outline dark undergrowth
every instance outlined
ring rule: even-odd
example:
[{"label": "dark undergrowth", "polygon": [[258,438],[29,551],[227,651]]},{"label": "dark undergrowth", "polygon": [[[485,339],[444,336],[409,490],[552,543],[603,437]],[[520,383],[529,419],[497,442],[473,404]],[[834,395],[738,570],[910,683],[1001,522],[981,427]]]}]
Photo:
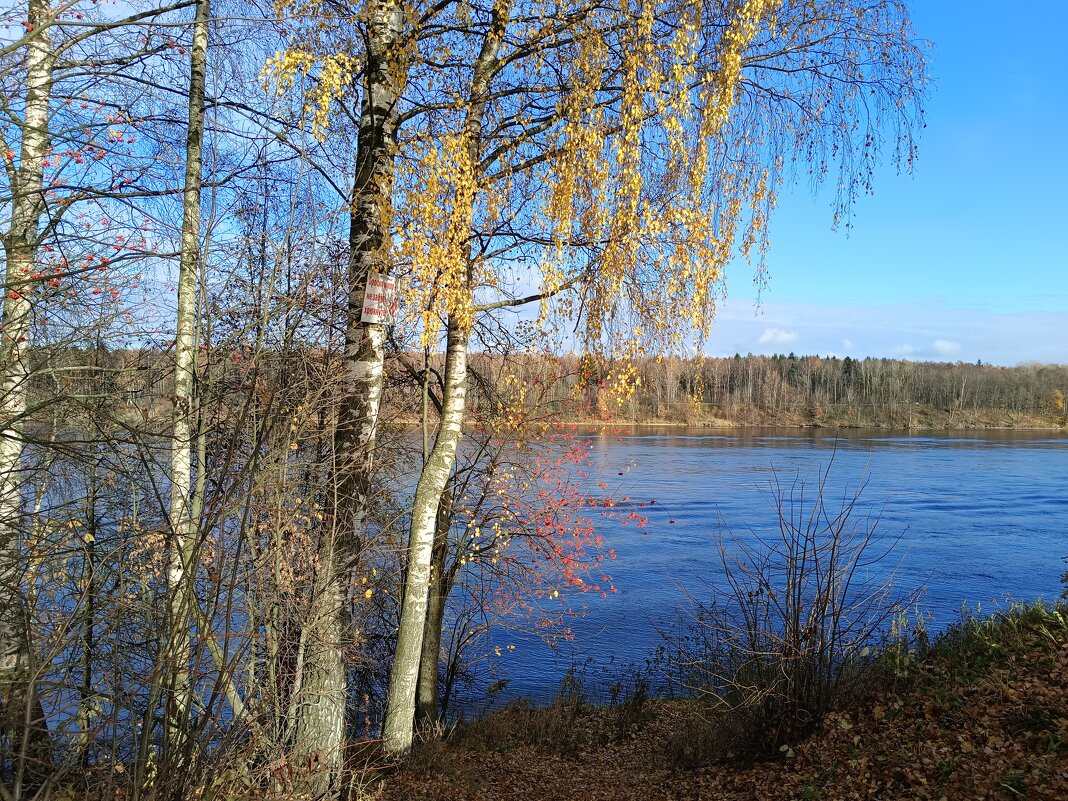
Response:
[{"label": "dark undergrowth", "polygon": [[608,789],[615,783],[632,789],[650,776],[652,797],[685,797],[714,779],[717,787],[738,787],[738,797],[799,799],[872,798],[1068,798],[1068,607],[1036,604],[1014,606],[985,618],[969,617],[950,627],[924,650],[886,648],[878,654],[865,691],[828,710],[803,739],[771,753],[762,748],[746,751],[738,730],[754,718],[706,700],[660,700],[643,691],[609,706],[592,705],[572,689],[543,709],[520,702],[417,747],[408,763],[381,784],[387,798],[488,798],[534,782],[548,798],[572,798],[582,794],[567,789],[568,777],[596,773]]}]

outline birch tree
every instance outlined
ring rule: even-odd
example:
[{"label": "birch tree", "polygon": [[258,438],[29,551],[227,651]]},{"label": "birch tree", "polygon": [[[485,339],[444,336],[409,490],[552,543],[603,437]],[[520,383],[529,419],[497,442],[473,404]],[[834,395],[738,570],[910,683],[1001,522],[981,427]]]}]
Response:
[{"label": "birch tree", "polygon": [[166,712],[167,744],[173,764],[178,764],[183,743],[182,731],[189,722],[192,689],[189,670],[191,640],[189,628],[196,599],[195,586],[198,523],[193,512],[192,446],[196,433],[197,296],[201,258],[200,228],[204,133],[205,92],[210,11],[210,0],[196,0],[189,64],[188,110],[179,272],[178,276],[174,357],[174,400],[172,416],[170,485],[170,535],[167,574],[168,598],[167,664],[172,673]]},{"label": "birch tree", "polygon": [[318,104],[312,127],[320,135],[329,127],[327,98],[354,94],[356,140],[351,187],[347,197],[349,224],[349,255],[346,292],[348,297],[342,367],[346,381],[335,430],[329,523],[321,535],[319,570],[313,591],[316,606],[301,635],[305,647],[296,716],[295,752],[299,758],[312,758],[324,766],[316,790],[325,793],[340,764],[345,721],[346,681],[342,652],[347,637],[344,611],[366,535],[379,413],[384,381],[386,326],[362,321],[362,306],[369,276],[391,273],[391,229],[396,140],[401,98],[407,79],[410,12],[400,0],[373,0],[357,7],[280,4],[294,13],[294,45],[269,64],[283,92],[289,89],[297,76],[321,66],[320,79],[311,93]]},{"label": "birch tree", "polygon": [[[23,117],[18,125],[21,137],[17,162],[10,144],[1,142],[10,190],[10,221],[2,236],[6,260],[0,350],[0,550],[0,692],[4,730],[21,764],[28,758],[50,764],[48,737],[44,712],[34,686],[23,593],[21,547],[23,505],[22,484],[23,429],[27,411],[29,341],[33,311],[31,297],[45,208],[44,163],[50,147],[50,102],[55,58],[50,28],[54,18],[47,0],[30,0],[26,25]],[[15,794],[20,793],[20,781],[16,779]]]},{"label": "birch tree", "polygon": [[[390,671],[383,736],[387,751],[404,754],[410,747],[416,708],[419,670],[430,594],[433,547],[438,527],[438,511],[456,459],[464,415],[467,387],[467,354],[471,320],[463,305],[447,316],[445,362],[439,425],[434,445],[423,466],[413,500],[406,573],[394,659]],[[444,281],[471,286],[474,266],[468,236],[477,188],[472,170],[480,158],[487,90],[499,64],[499,54],[512,9],[511,0],[496,0],[472,72],[461,139],[458,143],[457,164],[468,173],[457,184],[449,227],[445,231],[443,260],[432,267],[445,273]]]},{"label": "birch tree", "polygon": [[[401,74],[393,196],[385,208],[395,237],[394,268],[406,282],[406,321],[421,329],[427,346],[445,345],[446,365],[440,424],[415,494],[397,656],[393,663],[385,737],[388,750],[403,753],[409,746],[436,512],[456,456],[466,401],[466,362],[471,332],[480,318],[528,303],[540,303],[540,322],[548,334],[579,323],[584,348],[628,357],[699,342],[709,333],[724,268],[732,258],[752,259],[759,276],[775,190],[783,180],[809,170],[817,183],[830,173],[837,179],[836,212],[844,215],[856,193],[868,186],[886,130],[902,165],[911,165],[925,77],[921,46],[912,39],[905,6],[891,0],[862,5],[848,0],[790,3],[749,1],[696,3],[447,3],[409,9],[398,47]],[[279,58],[279,73],[315,76],[308,104],[321,132],[349,82],[365,75],[365,62],[328,16],[315,23],[316,35]],[[633,369],[623,368],[610,379],[623,394],[632,382]],[[371,7],[356,19],[376,19]]]},{"label": "birch tree", "polygon": [[[411,265],[424,336],[433,338],[439,318],[445,330],[445,374],[441,416],[434,447],[422,470],[413,503],[407,572],[384,731],[386,750],[401,754],[410,748],[422,639],[425,626],[437,510],[455,460],[465,410],[467,349],[478,316],[540,300],[543,320],[581,317],[587,348],[635,355],[649,348],[669,350],[709,334],[721,272],[735,254],[759,261],[784,158],[801,151],[818,163],[810,139],[848,151],[840,206],[847,210],[854,190],[870,177],[870,154],[852,164],[853,134],[862,129],[864,148],[872,149],[876,135],[863,90],[876,94],[877,114],[899,124],[907,160],[912,158],[911,128],[922,86],[922,62],[909,38],[896,39],[894,54],[862,44],[907,29],[907,15],[899,5],[851,11],[857,30],[841,6],[830,24],[812,8],[799,9],[770,2],[673,6],[648,3],[614,12],[589,6],[567,24],[567,44],[544,30],[554,11],[499,2],[470,30],[477,30],[466,95],[432,114],[434,125],[410,135],[419,171],[406,198],[401,252]],[[784,124],[761,114],[769,98],[778,103],[798,88],[750,81],[747,72],[786,68],[784,61],[821,55],[829,40],[840,57],[835,68],[807,70],[819,88],[802,99],[802,112]],[[509,255],[538,252],[539,291],[532,296],[498,298],[507,291],[503,263]],[[615,377],[622,395],[633,388],[626,370]],[[840,143],[828,129],[833,124],[848,133]],[[827,129],[809,127],[811,114]],[[548,188],[539,203],[538,184]]]},{"label": "birch tree", "polygon": [[[31,534],[47,530],[47,525],[24,510],[32,475],[24,463],[25,446],[40,422],[49,423],[46,411],[62,407],[62,393],[30,395],[34,382],[71,368],[52,363],[50,355],[74,343],[83,346],[89,318],[124,291],[112,262],[138,258],[137,223],[131,223],[129,210],[150,193],[132,185],[137,178],[153,174],[154,159],[132,154],[136,133],[130,109],[140,99],[123,93],[121,86],[138,85],[140,61],[160,53],[160,39],[152,40],[162,18],[184,5],[125,7],[117,14],[92,12],[75,1],[54,4],[32,0],[2,13],[5,24],[22,31],[0,48],[1,109],[0,152],[3,158],[4,184],[0,202],[10,221],[2,233],[5,261],[3,328],[0,341],[0,576],[5,599],[0,612],[0,692],[4,701],[4,725],[14,752],[14,795],[29,788],[23,781],[28,764],[50,765],[52,754],[46,727],[46,712],[33,681],[51,668],[33,640],[41,627],[26,600],[36,596],[30,565],[41,566],[42,554],[32,552]],[[122,218],[120,235],[109,229],[108,208]],[[46,440],[38,450],[37,462],[48,463],[50,445]],[[40,508],[42,488],[36,487],[35,510]],[[143,35],[122,36],[135,28]],[[151,195],[166,194],[159,185]]]}]

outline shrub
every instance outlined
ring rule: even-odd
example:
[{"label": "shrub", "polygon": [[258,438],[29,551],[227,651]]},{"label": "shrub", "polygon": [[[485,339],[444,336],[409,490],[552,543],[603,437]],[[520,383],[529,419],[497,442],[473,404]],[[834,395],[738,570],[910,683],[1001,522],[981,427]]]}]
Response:
[{"label": "shrub", "polygon": [[450,740],[459,747],[474,750],[505,752],[520,746],[533,746],[559,754],[572,754],[630,737],[649,723],[655,716],[654,705],[650,698],[651,686],[645,672],[634,668],[622,671],[615,682],[608,686],[607,706],[592,703],[582,668],[571,667],[563,679],[552,704],[538,708],[528,701],[519,699],[483,718],[458,726]]},{"label": "shrub", "polygon": [[589,713],[591,706],[586,695],[581,674],[572,667],[563,679],[554,702],[546,707],[536,707],[528,701],[520,699],[486,717],[458,727],[454,738],[458,745],[475,750],[505,752],[522,745],[534,745],[561,753],[573,752],[580,744],[581,734],[578,720]]},{"label": "shrub", "polygon": [[616,739],[622,738],[646,726],[653,717],[654,713],[650,699],[650,684],[648,678],[640,671],[633,671],[630,675],[625,674],[619,681],[612,684],[610,688],[610,717],[614,729],[612,733]]},{"label": "shrub", "polygon": [[864,516],[858,506],[864,481],[833,510],[827,501],[829,468],[819,474],[814,497],[807,492],[806,482],[798,476],[787,490],[775,480],[771,497],[777,518],[777,535],[763,537],[753,534],[748,542],[726,532],[718,541],[723,575],[709,602],[697,604],[685,635],[670,642],[668,652],[668,681],[704,703],[701,718],[712,730],[699,738],[689,733],[695,755],[708,758],[768,755],[787,750],[817,727],[827,713],[872,692],[887,664],[876,655],[891,626],[912,599],[895,595],[884,563],[897,539],[887,540],[878,530],[878,517]]},{"label": "shrub", "polygon": [[731,753],[732,745],[729,732],[722,720],[718,721],[719,725],[709,715],[707,709],[695,708],[688,710],[667,729],[664,742],[664,751],[669,760],[684,768],[697,768],[718,760]]}]

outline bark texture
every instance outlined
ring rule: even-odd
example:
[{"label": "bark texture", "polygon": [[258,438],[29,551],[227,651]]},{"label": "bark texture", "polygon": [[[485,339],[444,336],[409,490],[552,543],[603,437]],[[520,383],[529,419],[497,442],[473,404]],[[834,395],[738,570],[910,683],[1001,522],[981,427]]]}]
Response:
[{"label": "bark texture", "polygon": [[416,722],[420,725],[429,725],[439,720],[439,667],[443,625],[447,598],[451,588],[452,572],[446,569],[452,516],[451,510],[452,494],[450,481],[439,501],[435,537],[432,551],[430,580],[424,637],[420,659],[416,706]]},{"label": "bark texture", "polygon": [[22,466],[24,418],[26,414],[29,372],[26,360],[31,332],[33,281],[43,218],[46,210],[43,182],[43,162],[50,148],[49,113],[55,57],[48,28],[52,20],[46,0],[30,0],[27,23],[40,33],[27,46],[24,105],[18,166],[9,170],[12,192],[10,224],[2,236],[6,260],[2,328],[0,332],[0,705],[0,718],[12,749],[13,797],[21,797],[49,767],[53,757],[43,709],[35,684],[27,605],[23,584],[22,540],[23,536]]},{"label": "bark texture", "polygon": [[468,332],[451,321],[448,330],[441,420],[434,446],[421,472],[413,503],[407,568],[395,654],[389,677],[386,718],[383,731],[384,747],[392,754],[403,754],[411,749],[421,655],[427,619],[432,560],[440,498],[450,477],[461,435],[466,401]]},{"label": "bark texture", "polygon": [[[395,656],[390,670],[383,738],[386,751],[396,755],[408,753],[412,745],[419,671],[429,603],[431,570],[438,506],[453,469],[465,412],[468,348],[470,331],[450,315],[447,325],[446,356],[441,418],[434,447],[423,467],[414,498],[409,539],[408,561]],[[479,164],[486,95],[499,64],[498,56],[510,13],[510,0],[495,0],[490,23],[475,62],[468,96],[465,129],[470,164]],[[467,279],[470,292],[471,266],[469,255]],[[474,204],[475,192],[470,192],[470,202]]]},{"label": "bark texture", "polygon": [[405,62],[397,44],[403,32],[404,7],[395,0],[374,3],[368,26],[355,171],[350,210],[347,325],[343,363],[345,391],[339,409],[334,444],[335,457],[331,524],[320,547],[321,573],[303,638],[305,656],[296,711],[294,751],[298,760],[314,767],[311,791],[319,797],[336,793],[345,730],[346,688],[344,649],[348,641],[345,610],[354,583],[369,511],[376,436],[384,376],[385,326],[361,322],[364,293],[370,272],[390,272],[392,200],[399,99],[404,86]]},{"label": "bark texture", "polygon": [[197,523],[193,514],[192,448],[196,432],[196,384],[197,290],[200,267],[200,227],[206,69],[211,0],[196,0],[190,66],[186,154],[174,358],[174,397],[172,417],[170,520],[171,528],[167,563],[168,607],[166,666],[170,686],[165,709],[165,739],[167,755],[172,765],[182,761],[185,749],[184,736],[189,720],[192,690],[190,672],[192,604],[196,603],[195,590]]}]

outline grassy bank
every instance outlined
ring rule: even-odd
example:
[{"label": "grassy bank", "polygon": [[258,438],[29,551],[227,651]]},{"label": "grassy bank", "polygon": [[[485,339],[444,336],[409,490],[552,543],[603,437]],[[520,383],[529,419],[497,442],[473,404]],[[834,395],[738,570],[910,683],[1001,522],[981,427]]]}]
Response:
[{"label": "grassy bank", "polygon": [[[723,416],[729,412],[702,413],[681,409],[675,414],[593,417],[577,413],[562,412],[554,421],[579,427],[584,430],[625,427],[702,428],[719,430],[761,428],[798,428],[836,430],[871,430],[905,432],[970,431],[1047,431],[1056,432],[1068,430],[1068,425],[1062,424],[1058,417],[990,410],[962,413],[934,409],[916,410],[910,418],[907,412],[884,416],[866,416],[822,414],[818,417],[804,414],[775,414],[756,408],[732,412],[730,417]],[[421,430],[422,420],[415,417],[400,415],[390,420],[393,425],[402,429]]]},{"label": "grassy bank", "polygon": [[773,411],[756,406],[745,405],[727,408],[702,408],[691,405],[678,405],[662,409],[660,414],[646,413],[633,416],[622,415],[606,420],[587,418],[571,420],[583,426],[623,425],[723,428],[772,427],[932,431],[997,430],[1063,430],[1065,426],[1060,415],[1015,412],[1003,409],[984,409],[950,410],[932,406],[916,405],[910,410],[907,406],[873,409],[859,409],[855,407],[817,407],[802,411]]},{"label": "grassy bank", "polygon": [[571,692],[545,710],[519,704],[422,744],[404,766],[385,773],[367,792],[382,799],[775,799],[807,801],[841,799],[1066,799],[1068,789],[1068,609],[1037,606],[1019,607],[985,620],[969,620],[951,628],[922,653],[893,652],[867,691],[825,715],[808,737],[774,755],[740,752],[723,734],[731,725],[722,712],[695,701],[659,701],[634,691],[618,706],[593,707]]}]

